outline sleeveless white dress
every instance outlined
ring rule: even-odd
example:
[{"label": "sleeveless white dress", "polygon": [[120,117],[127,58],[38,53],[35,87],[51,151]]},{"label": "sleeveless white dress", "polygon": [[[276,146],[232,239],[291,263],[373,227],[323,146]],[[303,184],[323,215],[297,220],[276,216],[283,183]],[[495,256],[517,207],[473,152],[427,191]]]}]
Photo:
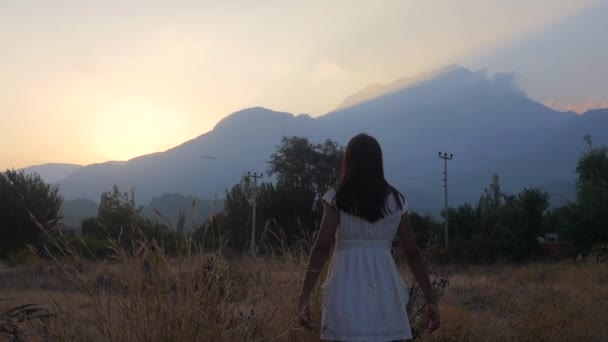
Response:
[{"label": "sleeveless white dress", "polygon": [[[396,236],[401,216],[407,212],[407,203],[399,210],[393,195],[388,195],[387,204],[392,213],[373,223],[352,215],[340,212],[340,223],[337,229],[334,250],[326,280],[322,286],[323,296],[321,339],[337,341],[392,341],[412,338],[411,329],[406,309],[409,298],[407,286],[400,274],[391,253],[391,245]],[[327,203],[332,204],[335,194],[335,190],[331,190],[322,197]]]}]

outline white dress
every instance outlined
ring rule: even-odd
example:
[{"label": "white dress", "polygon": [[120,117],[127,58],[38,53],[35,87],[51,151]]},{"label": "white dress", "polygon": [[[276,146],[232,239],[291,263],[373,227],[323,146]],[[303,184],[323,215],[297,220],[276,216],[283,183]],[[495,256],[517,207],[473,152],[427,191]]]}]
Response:
[{"label": "white dress", "polygon": [[[337,341],[392,341],[412,338],[411,329],[406,309],[409,298],[407,286],[397,268],[391,253],[391,246],[397,232],[401,217],[407,210],[407,203],[399,210],[393,195],[388,195],[387,204],[392,213],[373,223],[363,219],[340,211],[340,223],[337,229],[335,245],[327,277],[323,285],[323,301],[321,339]],[[322,199],[331,204],[336,192],[331,189]]]}]

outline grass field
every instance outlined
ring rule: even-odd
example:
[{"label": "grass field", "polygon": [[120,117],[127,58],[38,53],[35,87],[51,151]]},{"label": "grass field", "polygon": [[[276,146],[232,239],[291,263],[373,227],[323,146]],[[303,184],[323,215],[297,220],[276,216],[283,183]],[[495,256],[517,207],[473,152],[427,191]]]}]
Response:
[{"label": "grass field", "polygon": [[[297,301],[305,266],[305,257],[287,253],[279,257],[249,258],[226,258],[216,254],[199,254],[168,259],[156,249],[143,247],[134,255],[123,254],[107,262],[89,262],[69,254],[54,261],[34,259],[19,267],[0,266],[0,340],[19,341],[73,340],[81,341],[318,341],[319,330],[305,331],[296,325]],[[442,328],[433,334],[419,336],[422,341],[608,341],[608,265],[576,261],[562,263],[494,266],[431,267],[433,275],[449,276],[449,284],[440,302]],[[316,291],[314,302],[314,320],[320,320],[320,294]],[[25,304],[36,304],[15,312],[17,306]]]}]

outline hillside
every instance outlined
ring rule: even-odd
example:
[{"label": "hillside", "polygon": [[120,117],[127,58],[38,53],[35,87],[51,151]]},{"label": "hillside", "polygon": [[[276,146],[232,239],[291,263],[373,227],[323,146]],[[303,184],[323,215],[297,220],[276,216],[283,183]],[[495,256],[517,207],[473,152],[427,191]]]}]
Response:
[{"label": "hillside", "polygon": [[[146,203],[162,193],[193,193],[200,198],[209,198],[238,182],[246,171],[267,171],[266,162],[283,135],[307,135],[313,142],[330,138],[344,145],[352,135],[364,131],[377,137],[384,148],[387,178],[406,192],[413,207],[435,213],[442,204],[441,174],[444,164],[436,157],[438,151],[453,153],[456,157],[449,164],[451,203],[476,200],[494,172],[498,173],[507,191],[515,192],[524,187],[565,188],[574,181],[576,161],[583,148],[582,135],[592,134],[597,144],[608,144],[608,137],[600,132],[608,131],[607,111],[594,111],[580,116],[570,112],[555,111],[531,99],[513,84],[511,75],[502,74],[490,75],[484,72],[474,72],[458,66],[453,66],[407,81],[400,81],[379,90],[371,96],[354,94],[344,107],[317,118],[304,115],[296,116],[259,107],[247,109],[231,114],[216,125],[213,130],[167,151],[146,155],[121,163],[101,163],[80,168],[59,183],[65,198],[96,198],[116,184],[125,189],[136,187],[138,203]],[[202,154],[216,159],[201,158]]]},{"label": "hillside", "polygon": [[50,183],[56,183],[63,180],[76,170],[82,167],[81,165],[62,163],[50,163],[46,164],[31,166],[22,169],[26,174],[34,173],[38,173],[45,182]]}]

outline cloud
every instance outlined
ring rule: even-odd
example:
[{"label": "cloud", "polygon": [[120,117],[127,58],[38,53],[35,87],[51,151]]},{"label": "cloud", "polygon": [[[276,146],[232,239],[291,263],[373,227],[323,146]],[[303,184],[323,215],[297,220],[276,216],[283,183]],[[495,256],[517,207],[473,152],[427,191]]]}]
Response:
[{"label": "cloud", "polygon": [[472,80],[477,81],[481,80],[489,82],[494,87],[492,88],[501,92],[506,93],[514,93],[519,94],[523,96],[527,96],[525,91],[521,88],[517,82],[517,74],[514,72],[499,72],[491,73],[485,68],[474,72]]},{"label": "cloud", "polygon": [[317,84],[329,81],[334,79],[338,77],[346,71],[343,68],[335,62],[324,60],[316,65],[311,73],[309,78],[309,82],[313,84]]}]

